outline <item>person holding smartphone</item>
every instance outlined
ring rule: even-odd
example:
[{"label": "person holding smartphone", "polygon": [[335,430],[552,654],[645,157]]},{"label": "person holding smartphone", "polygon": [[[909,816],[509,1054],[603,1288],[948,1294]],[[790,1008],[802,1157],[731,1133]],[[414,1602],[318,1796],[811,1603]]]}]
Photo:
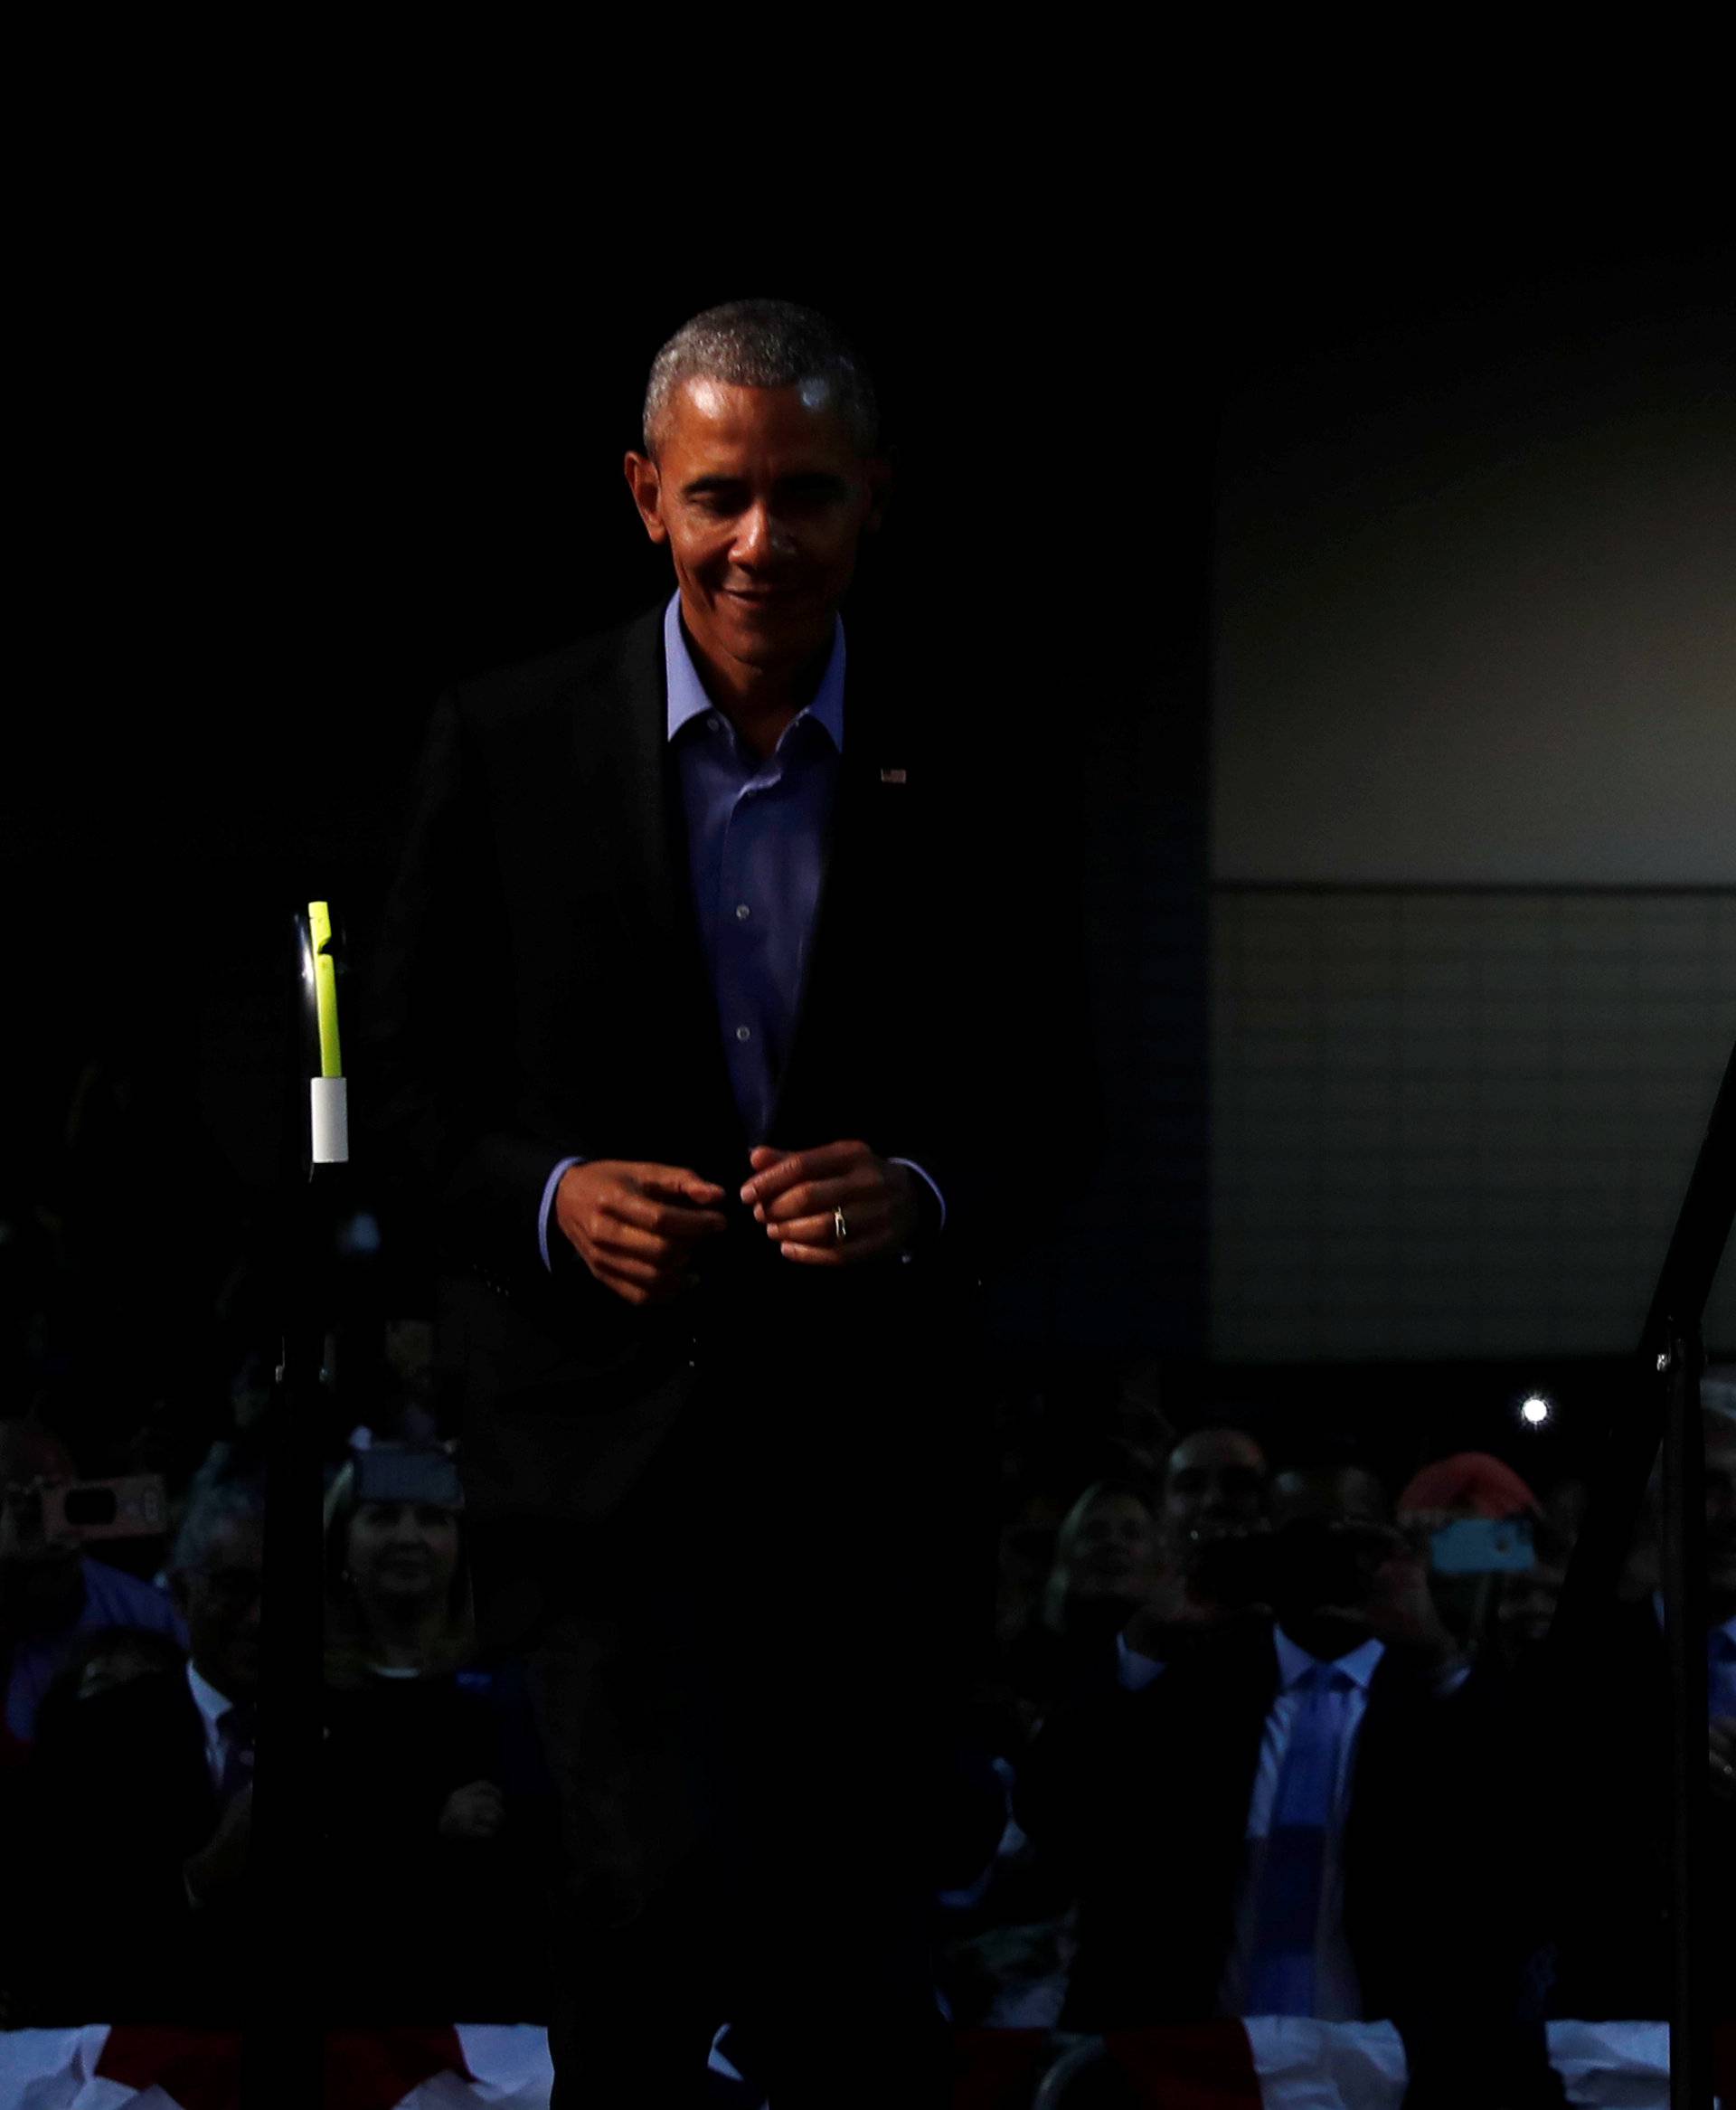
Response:
[{"label": "person holding smartphone", "polygon": [[[1421,2101],[1548,2102],[1543,2048],[1518,2030],[1525,1958],[1506,1949],[1476,1903],[1504,1872],[1504,1828],[1494,1821],[1494,1760],[1471,1671],[1432,1603],[1425,1548],[1397,1529],[1382,1483],[1358,1464],[1292,1465],[1271,1481],[1269,1532],[1248,1532],[1217,1581],[1241,1605],[1212,1604],[1197,1645],[1149,1658],[1123,1642],[1120,1689],[1053,1716],[1038,1738],[1014,1802],[1021,1828],[1072,1874],[1079,1901],[1079,1948],[1061,2027],[1098,2031],[1231,2015],[1294,2014],[1325,2020],[1393,2020],[1406,2037]],[[1454,1869],[1447,1892],[1422,1878],[1431,1867]]]}]

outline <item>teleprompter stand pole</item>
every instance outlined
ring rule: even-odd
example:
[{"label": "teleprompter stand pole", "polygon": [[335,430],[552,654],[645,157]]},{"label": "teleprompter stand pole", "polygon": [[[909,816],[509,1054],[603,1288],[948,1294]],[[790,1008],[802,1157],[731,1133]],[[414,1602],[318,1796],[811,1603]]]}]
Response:
[{"label": "teleprompter stand pole", "polygon": [[316,1967],[322,1919],[323,1563],[322,1509],[324,1498],[321,1368],[331,1306],[334,1183],[341,1187],[347,1151],[346,1106],[337,1050],[335,970],[324,904],[293,918],[293,953],[285,958],[294,983],[290,1100],[280,1192],[281,1355],[267,1418],[258,1709],[249,1873],[263,1932],[242,2025],[240,2110],[307,2110],[324,2098],[324,1983]]},{"label": "teleprompter stand pole", "polygon": [[1631,1412],[1618,1416],[1610,1430],[1550,1638],[1557,1661],[1591,1661],[1599,1632],[1612,1608],[1660,1445],[1663,1452],[1661,1580],[1670,1684],[1671,1912],[1671,2110],[1711,2110],[1712,2099],[1704,1854],[1709,1826],[1703,1444],[1698,1384],[1705,1363],[1701,1331],[1704,1309],[1736,1213],[1736,1050],[1731,1051],[1662,1270],[1641,1339]]}]

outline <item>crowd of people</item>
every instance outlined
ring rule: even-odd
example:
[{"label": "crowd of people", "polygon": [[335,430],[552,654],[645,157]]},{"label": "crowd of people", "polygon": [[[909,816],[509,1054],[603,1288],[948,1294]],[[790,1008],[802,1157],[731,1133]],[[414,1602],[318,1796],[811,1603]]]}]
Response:
[{"label": "crowd of people", "polygon": [[[1669,2002],[1666,1698],[1656,1488],[1589,1670],[1552,1662],[1550,1624],[1585,1504],[1578,1481],[1532,1488],[1510,1465],[1480,1453],[1445,1456],[1396,1487],[1345,1439],[1258,1440],[1246,1415],[1204,1405],[1173,1421],[1144,1372],[1097,1404],[1019,1396],[1004,1413],[996,1623],[958,1715],[955,1776],[935,1823],[933,1944],[937,1996],[957,2026],[1109,2030],[1230,2013],[1394,2018],[1414,2043],[1549,2020],[1662,2017]],[[222,2021],[263,1939],[249,1859],[270,1347],[256,1339],[233,1354],[225,1412],[177,1468],[159,1408],[133,1442],[90,1438],[48,1366],[0,1422],[0,1837],[8,1897],[0,2019],[8,2027],[123,2020]],[[309,1970],[333,2024],[544,2020],[561,1802],[521,1661],[481,1631],[457,1443],[432,1386],[430,1329],[415,1320],[386,1326],[326,1444],[323,1817],[329,1916],[309,1943]],[[1731,1888],[1736,1848],[1736,1390],[1705,1385],[1709,1727],[1713,1895]],[[167,1513],[150,1530],[82,1523],[65,1490],[164,1463]],[[1523,1529],[1523,1560],[1454,1569],[1433,1557],[1446,1527],[1469,1519]],[[382,1498],[368,1456],[438,1461],[429,1499]],[[1722,1954],[1711,1977],[1728,2002],[1736,1958]]]},{"label": "crowd of people", "polygon": [[[995,1643],[960,1717],[957,1794],[935,1842],[936,1990],[958,2025],[1106,2030],[1228,2013],[1392,2018],[1420,2036],[1484,2020],[1663,2016],[1668,2001],[1665,1692],[1654,1505],[1630,1558],[1596,1682],[1567,1695],[1547,1670],[1548,1629],[1583,1500],[1574,1483],[1538,1497],[1510,1467],[1480,1454],[1446,1459],[1394,1490],[1344,1443],[1317,1443],[1273,1459],[1246,1428],[1209,1420],[1180,1433],[1127,1401],[1071,1464],[1083,1487],[1007,1454]],[[3,1831],[8,1892],[7,2024],[223,2018],[259,1936],[248,1862],[264,1495],[244,1437],[256,1364],[237,1370],[238,1424],[175,1494],[165,1538],[84,1542],[59,1497],[84,1477],[69,1437],[37,1413],[0,1421],[0,1639],[5,1666]],[[546,1918],[559,1803],[519,1665],[479,1642],[458,1476],[447,1500],[358,1500],[357,1470],[368,1451],[452,1458],[412,1367],[394,1405],[327,1468],[324,1824],[332,1911],[311,1956],[333,2021],[539,2020],[547,2000]],[[1729,1888],[1736,1808],[1736,1416],[1706,1387],[1710,1776],[1719,1883]],[[1466,1517],[1522,1522],[1531,1539],[1528,1565],[1452,1575],[1430,1567],[1434,1535]]]}]

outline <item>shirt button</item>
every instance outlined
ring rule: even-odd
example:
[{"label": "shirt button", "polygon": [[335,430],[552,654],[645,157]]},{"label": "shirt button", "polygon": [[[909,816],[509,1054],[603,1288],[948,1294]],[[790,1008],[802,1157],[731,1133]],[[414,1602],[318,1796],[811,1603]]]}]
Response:
[{"label": "shirt button", "polygon": [[736,1036],[739,1042],[747,1042],[750,1037],[750,1029],[745,1026],[740,1026],[736,1031]]},{"label": "shirt button", "polygon": [[749,919],[750,913],[750,906],[744,903],[737,905],[735,912],[737,919],[744,922]]}]

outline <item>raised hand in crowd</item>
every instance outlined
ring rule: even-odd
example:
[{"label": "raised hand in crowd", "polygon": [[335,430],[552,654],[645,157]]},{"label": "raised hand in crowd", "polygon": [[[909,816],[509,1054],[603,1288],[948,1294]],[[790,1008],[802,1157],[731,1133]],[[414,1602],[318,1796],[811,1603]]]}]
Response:
[{"label": "raised hand in crowd", "polygon": [[1328,1536],[1357,1549],[1364,1588],[1356,1603],[1320,1604],[1313,1608],[1316,1618],[1361,1624],[1375,1638],[1438,1673],[1451,1670],[1463,1660],[1458,1644],[1441,1615],[1430,1587],[1429,1560],[1429,1525],[1419,1518],[1401,1528],[1362,1521],[1327,1523]]}]

